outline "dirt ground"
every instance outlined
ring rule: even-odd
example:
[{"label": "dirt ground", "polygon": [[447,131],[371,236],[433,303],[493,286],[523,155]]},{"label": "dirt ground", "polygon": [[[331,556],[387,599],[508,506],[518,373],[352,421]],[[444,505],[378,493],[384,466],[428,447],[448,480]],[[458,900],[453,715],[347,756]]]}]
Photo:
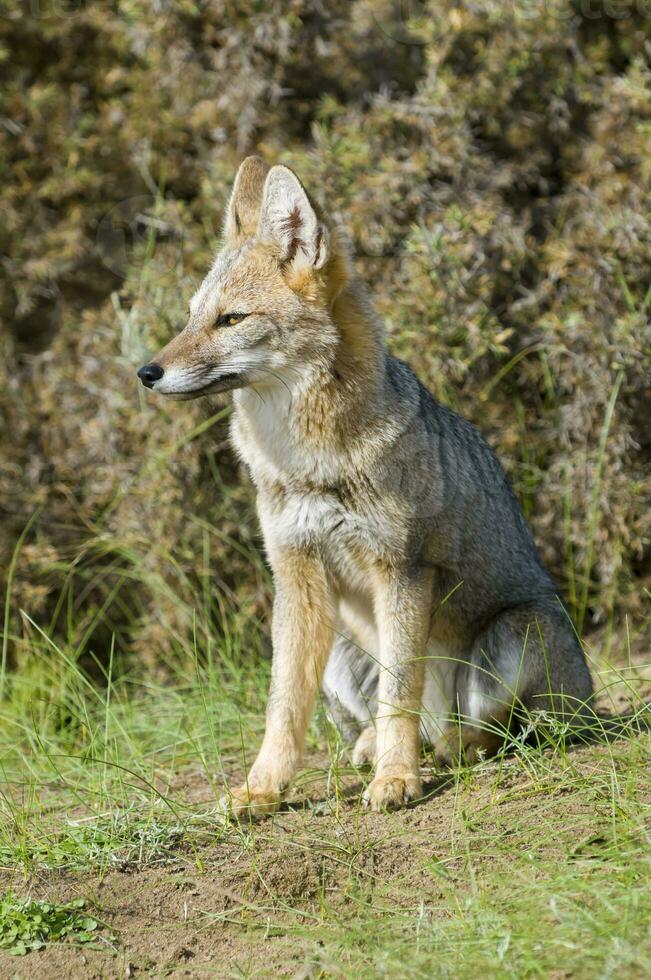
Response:
[{"label": "dirt ground", "polygon": [[[488,842],[509,833],[512,850],[536,847],[537,830],[558,813],[565,826],[574,808],[586,807],[584,801],[546,787],[516,764],[504,763],[497,781],[494,762],[464,787],[450,775],[430,776],[427,800],[401,813],[373,814],[359,807],[360,777],[350,770],[341,778],[336,796],[324,777],[329,759],[323,756],[306,760],[315,768],[304,775],[292,797],[274,819],[257,825],[251,833],[228,829],[207,844],[192,849],[182,844],[166,864],[136,870],[110,870],[104,877],[57,872],[41,874],[29,881],[7,874],[0,878],[0,888],[12,887],[16,892],[63,901],[84,895],[114,936],[99,950],[60,945],[17,958],[0,951],[0,977],[24,980],[71,978],[184,977],[276,976],[303,977],[329,975],[327,962],[314,966],[319,944],[300,934],[300,921],[312,922],[324,900],[345,919],[355,890],[372,898],[376,892],[384,903],[414,905],[422,895],[435,903],[441,880],[431,868],[444,860],[446,875],[456,876],[459,899],[470,886],[462,850],[450,846],[459,832],[459,811],[464,811],[464,833],[480,832]],[[199,774],[187,771],[180,778],[176,795],[192,804],[211,804],[211,792]],[[572,748],[574,769],[588,776],[595,766],[595,751],[608,751],[604,745]],[[475,870],[491,858],[490,847],[475,854]],[[537,845],[554,853],[554,837],[542,836]]]},{"label": "dirt ground", "polygon": [[[367,774],[345,766],[334,771],[329,753],[309,753],[291,795],[275,817],[241,828],[216,821],[205,838],[180,839],[158,864],[99,872],[40,871],[26,881],[22,871],[0,870],[0,893],[11,888],[16,894],[62,902],[84,896],[93,915],[105,925],[100,948],[81,948],[65,943],[17,957],[0,950],[0,980],[91,980],[138,977],[293,977],[350,976],[345,964],[328,961],[315,932],[300,926],[317,922],[325,906],[344,926],[362,901],[392,909],[413,908],[423,897],[439,917],[449,915],[450,887],[442,888],[442,874],[453,886],[454,899],[461,905],[477,874],[509,873],[509,855],[535,853],[543,865],[600,845],[600,833],[610,820],[608,805],[599,815],[592,796],[575,791],[612,769],[626,770],[626,742],[613,739],[566,747],[571,778],[563,779],[564,764],[550,760],[549,770],[529,767],[514,756],[485,762],[462,776],[423,765],[425,798],[409,808],[393,813],[370,813],[359,804]],[[182,771],[167,794],[204,814],[216,805],[213,791],[200,771]],[[626,693],[598,701],[601,716],[626,715],[631,706]],[[651,763],[648,735],[641,735],[640,755]],[[651,776],[638,805],[651,807]],[[646,680],[639,696],[651,704],[651,680]],[[228,776],[232,785],[240,782],[244,773],[235,769]],[[617,762],[617,745],[624,754]]]}]

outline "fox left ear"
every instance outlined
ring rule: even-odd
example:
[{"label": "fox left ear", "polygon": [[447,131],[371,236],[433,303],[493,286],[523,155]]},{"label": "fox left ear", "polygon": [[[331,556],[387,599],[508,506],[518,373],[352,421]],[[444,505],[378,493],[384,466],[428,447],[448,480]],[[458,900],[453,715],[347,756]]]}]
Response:
[{"label": "fox left ear", "polygon": [[318,217],[300,181],[290,169],[282,165],[271,167],[265,182],[258,231],[260,239],[273,241],[280,251],[282,261],[308,266],[318,269],[322,268],[328,257],[329,236],[326,226]]},{"label": "fox left ear", "polygon": [[224,235],[231,243],[240,244],[255,234],[258,223],[265,179],[269,171],[268,165],[258,156],[249,156],[241,164],[238,170],[227,209],[224,227]]}]

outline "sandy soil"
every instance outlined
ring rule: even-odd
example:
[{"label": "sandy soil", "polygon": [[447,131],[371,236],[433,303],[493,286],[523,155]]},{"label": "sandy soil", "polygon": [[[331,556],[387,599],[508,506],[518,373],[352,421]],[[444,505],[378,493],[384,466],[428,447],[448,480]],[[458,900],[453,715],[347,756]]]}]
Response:
[{"label": "sandy soil", "polygon": [[[447,874],[459,873],[459,896],[464,892],[463,857],[451,858],[451,840],[458,831],[459,786],[448,776],[433,777],[428,784],[429,799],[408,810],[392,814],[371,814],[359,808],[360,777],[352,772],[344,778],[336,804],[322,776],[305,778],[283,810],[247,835],[228,829],[221,838],[194,851],[182,845],[169,863],[140,870],[111,871],[103,877],[56,872],[39,875],[30,881],[4,874],[0,886],[61,901],[84,895],[116,936],[103,950],[78,949],[67,945],[34,952],[21,960],[0,951],[0,978],[119,978],[135,976],[309,976],[307,943],[291,927],[304,916],[317,915],[322,896],[345,916],[352,881],[371,894],[381,886],[383,900],[411,905],[420,893],[435,901],[437,885],[431,862],[444,859]],[[539,821],[549,821],[549,792],[539,793],[526,771],[506,764],[496,793],[495,769],[490,766],[464,790],[463,808],[481,822],[482,833],[500,835],[508,824],[512,847],[529,847]],[[184,772],[177,787],[180,796],[193,803],[210,802],[210,795],[200,776]],[[594,767],[595,746],[573,749],[579,769]],[[576,803],[567,795],[561,804],[565,821]],[[327,766],[326,756],[308,760],[315,766]]]},{"label": "sandy soil", "polygon": [[[436,908],[436,898],[445,898],[436,864],[454,879],[455,896],[461,901],[470,884],[464,857],[463,836],[477,832],[486,843],[473,851],[474,873],[492,873],[493,843],[508,837],[508,850],[537,848],[538,856],[556,858],[576,845],[543,831],[553,819],[560,826],[593,821],[583,798],[560,780],[542,780],[514,759],[484,763],[466,781],[425,769],[426,799],[398,813],[374,814],[360,808],[363,775],[350,768],[337,775],[337,792],[328,773],[331,759],[325,753],[309,755],[292,795],[273,819],[259,822],[250,832],[222,826],[203,843],[182,840],[166,862],[138,869],[112,870],[105,874],[44,871],[26,881],[21,872],[0,871],[0,893],[10,887],[17,893],[64,902],[82,895],[114,936],[102,949],[78,948],[65,944],[17,958],[0,950],[0,980],[47,980],[144,977],[320,976],[309,965],[318,953],[318,940],[301,935],[300,922],[313,923],[324,903],[345,921],[362,894],[395,907],[413,907],[423,895]],[[181,772],[171,795],[198,810],[209,810],[216,801],[200,772]],[[601,770],[612,747],[600,743],[567,748],[580,781]],[[602,706],[606,713],[627,711],[627,700],[624,696]],[[438,914],[446,915],[446,901],[440,901]],[[241,781],[242,773],[232,772],[232,781]],[[651,702],[651,682],[644,697]],[[646,802],[651,803],[651,779]]]}]

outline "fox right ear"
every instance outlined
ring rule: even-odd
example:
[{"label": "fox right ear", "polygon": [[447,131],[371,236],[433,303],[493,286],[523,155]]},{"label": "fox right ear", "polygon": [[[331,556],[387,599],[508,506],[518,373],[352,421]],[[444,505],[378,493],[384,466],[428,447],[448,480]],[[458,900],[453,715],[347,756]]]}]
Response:
[{"label": "fox right ear", "polygon": [[269,167],[259,156],[249,156],[243,161],[238,170],[227,209],[224,230],[225,237],[231,244],[239,244],[255,234],[258,224],[264,186]]},{"label": "fox right ear", "polygon": [[283,262],[292,262],[299,266],[321,269],[328,258],[329,234],[325,225],[319,218],[301,182],[291,170],[283,165],[276,165],[271,168],[265,181],[258,233],[259,238],[272,242],[278,251]]}]

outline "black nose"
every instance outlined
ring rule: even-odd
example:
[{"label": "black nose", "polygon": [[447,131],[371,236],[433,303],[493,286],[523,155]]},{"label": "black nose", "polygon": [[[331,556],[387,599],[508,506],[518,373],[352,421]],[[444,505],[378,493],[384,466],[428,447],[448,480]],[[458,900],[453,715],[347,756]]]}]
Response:
[{"label": "black nose", "polygon": [[154,363],[150,363],[145,365],[139,369],[137,373],[143,385],[149,388],[152,388],[154,383],[162,378],[164,373],[163,369],[158,365]]}]

